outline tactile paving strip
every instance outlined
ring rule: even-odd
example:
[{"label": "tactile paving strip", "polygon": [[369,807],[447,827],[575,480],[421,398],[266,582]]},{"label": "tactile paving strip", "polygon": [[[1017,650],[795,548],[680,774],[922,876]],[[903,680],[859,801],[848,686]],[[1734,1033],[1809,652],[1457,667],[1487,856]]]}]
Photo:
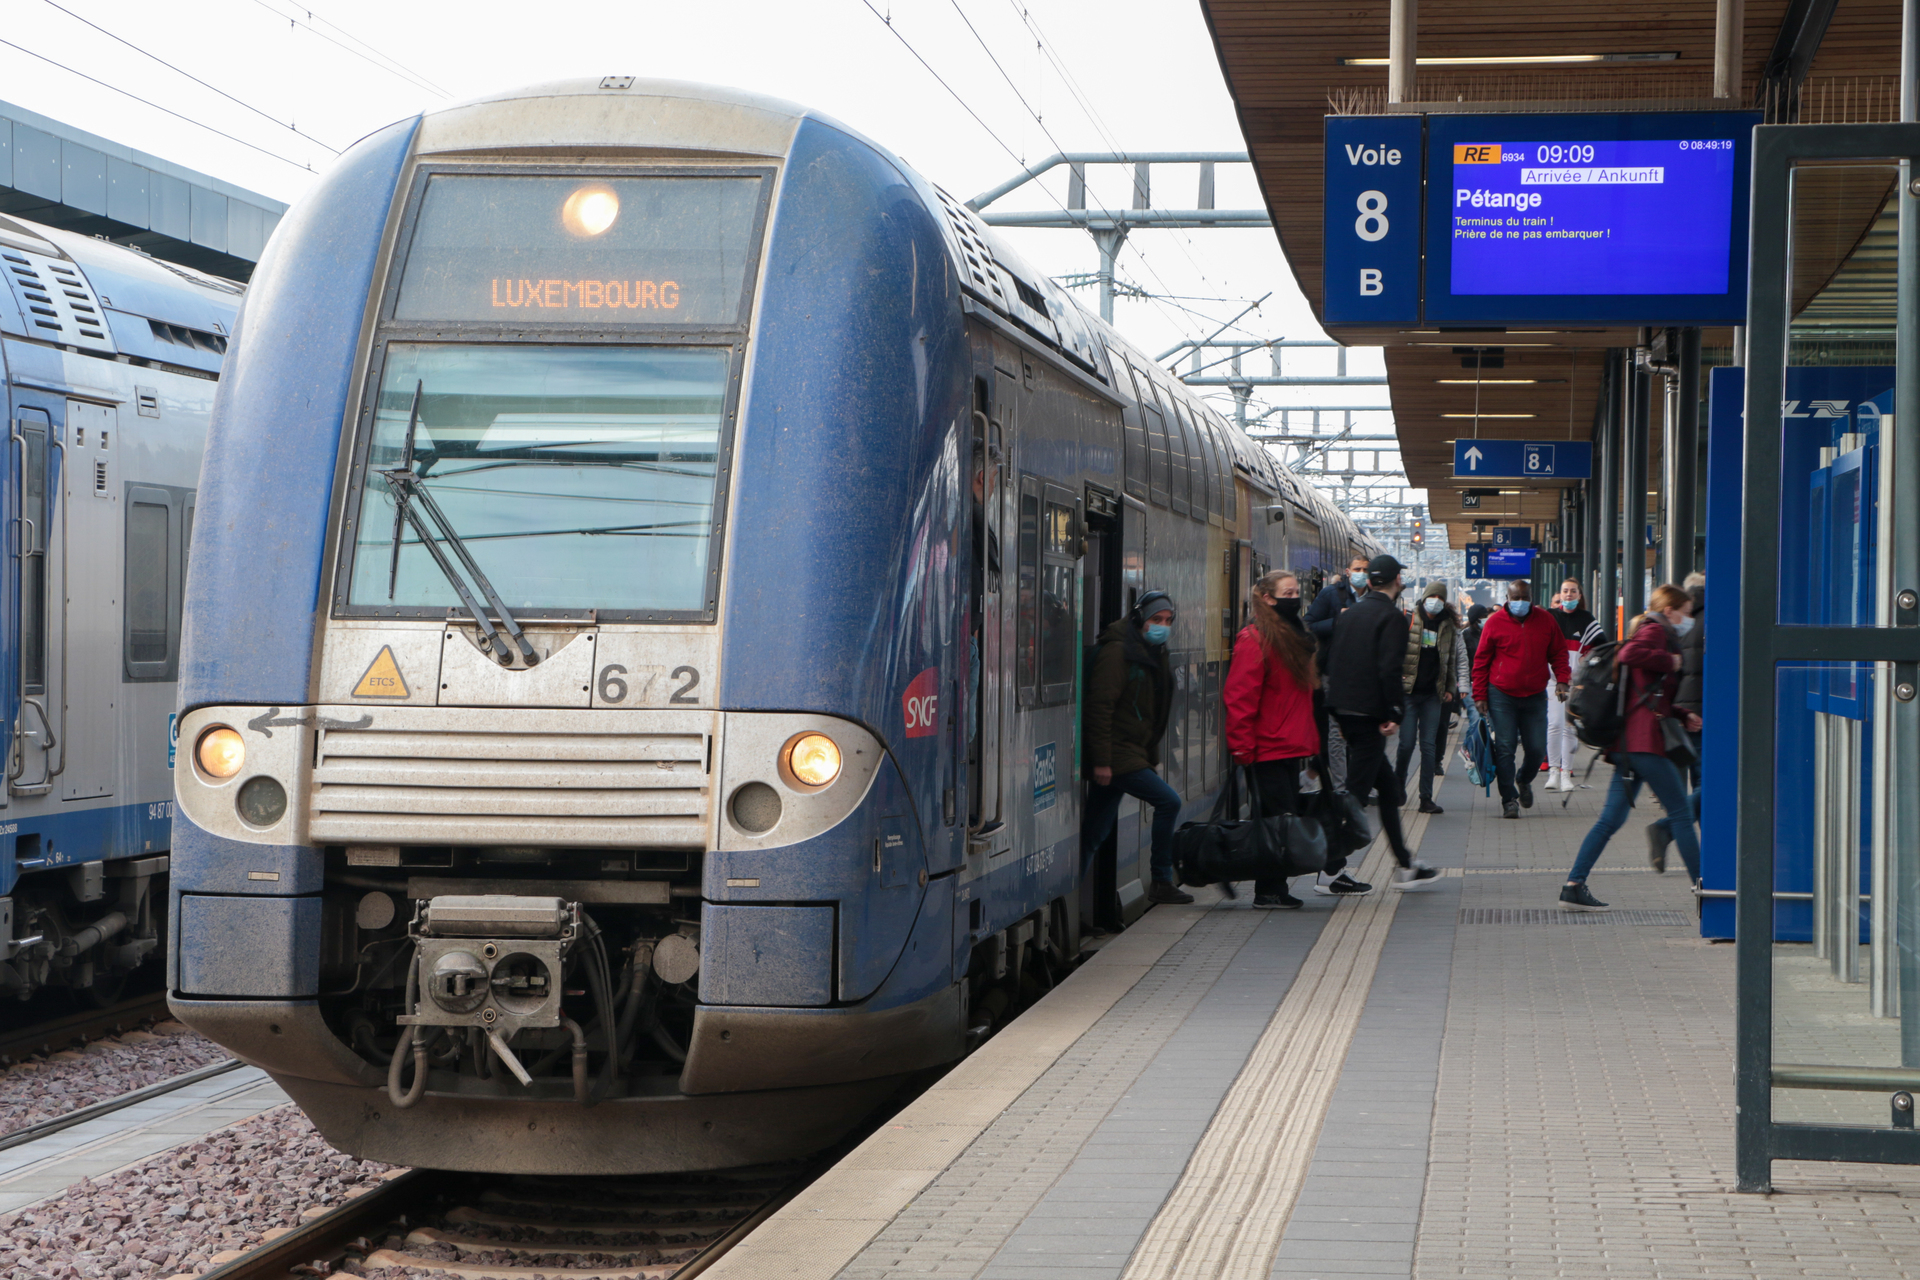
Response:
[{"label": "tactile paving strip", "polygon": [[1620,909],[1598,912],[1580,912],[1548,908],[1464,908],[1459,911],[1460,925],[1518,925],[1537,924],[1562,925],[1593,925],[1692,926],[1697,923],[1694,917],[1684,911],[1649,909]]}]

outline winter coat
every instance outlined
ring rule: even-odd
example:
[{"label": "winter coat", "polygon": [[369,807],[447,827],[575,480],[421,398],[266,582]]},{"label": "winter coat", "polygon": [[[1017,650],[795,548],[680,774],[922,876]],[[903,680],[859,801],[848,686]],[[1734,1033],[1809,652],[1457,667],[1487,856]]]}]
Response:
[{"label": "winter coat", "polygon": [[1148,646],[1139,628],[1124,617],[1109,625],[1102,633],[1088,680],[1085,708],[1086,764],[1088,770],[1107,766],[1116,776],[1156,767],[1160,761],[1159,744],[1167,726],[1173,695],[1173,676],[1166,646]]},{"label": "winter coat", "polygon": [[1522,619],[1516,619],[1510,610],[1504,607],[1488,616],[1472,669],[1473,698],[1478,702],[1488,701],[1490,685],[1513,697],[1530,697],[1545,692],[1550,675],[1554,682],[1567,683],[1570,679],[1566,643],[1558,625],[1537,605]]},{"label": "winter coat", "polygon": [[1674,713],[1674,691],[1679,683],[1674,659],[1681,654],[1679,638],[1659,615],[1649,613],[1615,655],[1616,664],[1628,669],[1626,725],[1617,743],[1617,750],[1666,755],[1659,720]]},{"label": "winter coat", "polygon": [[1236,638],[1224,691],[1227,742],[1234,759],[1242,764],[1316,756],[1321,749],[1311,689],[1296,681],[1283,663],[1266,649],[1255,626],[1249,625]]},{"label": "winter coat", "polygon": [[1595,620],[1591,612],[1583,606],[1571,612],[1555,607],[1550,610],[1567,644],[1568,651],[1576,653],[1585,648],[1584,637]]},{"label": "winter coat", "polygon": [[1331,712],[1372,717],[1383,722],[1400,722],[1403,718],[1405,693],[1402,676],[1408,639],[1408,620],[1384,593],[1370,591],[1336,620],[1328,661],[1325,702]]},{"label": "winter coat", "polygon": [[1317,643],[1317,667],[1324,674],[1328,669],[1329,653],[1335,621],[1361,598],[1347,578],[1343,575],[1331,581],[1319,592],[1303,619],[1305,625]]},{"label": "winter coat", "polygon": [[1408,697],[1412,695],[1417,679],[1424,635],[1433,633],[1439,665],[1434,692],[1450,691],[1465,696],[1470,690],[1470,664],[1465,637],[1461,632],[1452,613],[1443,613],[1437,626],[1429,633],[1417,611],[1409,623],[1406,654],[1403,666],[1403,688]]},{"label": "winter coat", "polygon": [[1680,638],[1680,649],[1683,661],[1677,690],[1672,701],[1677,709],[1699,715],[1702,711],[1704,700],[1704,590],[1695,587],[1690,593],[1694,601],[1693,626],[1687,634]]}]

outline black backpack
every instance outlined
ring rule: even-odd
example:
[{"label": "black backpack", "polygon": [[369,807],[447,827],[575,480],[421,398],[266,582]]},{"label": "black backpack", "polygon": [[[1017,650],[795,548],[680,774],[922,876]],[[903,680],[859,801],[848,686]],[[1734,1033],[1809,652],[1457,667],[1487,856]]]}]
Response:
[{"label": "black backpack", "polygon": [[1611,751],[1625,726],[1627,715],[1626,699],[1628,685],[1627,674],[1615,661],[1619,646],[1616,641],[1601,641],[1581,653],[1575,666],[1566,712],[1580,743],[1601,751]]}]

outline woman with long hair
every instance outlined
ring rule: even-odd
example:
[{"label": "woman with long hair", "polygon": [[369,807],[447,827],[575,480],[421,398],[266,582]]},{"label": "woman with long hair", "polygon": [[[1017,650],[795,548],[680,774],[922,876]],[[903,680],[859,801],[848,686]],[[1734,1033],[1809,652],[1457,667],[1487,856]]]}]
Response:
[{"label": "woman with long hair", "polygon": [[[1576,665],[1581,654],[1601,637],[1602,629],[1586,606],[1581,585],[1577,579],[1567,578],[1552,599],[1551,612],[1566,643],[1570,668]],[[1549,774],[1546,790],[1571,791],[1575,789],[1572,770],[1573,759],[1578,746],[1578,739],[1567,715],[1566,705],[1556,699],[1549,701],[1547,738]]]},{"label": "woman with long hair", "polygon": [[[1264,813],[1297,812],[1299,793],[1299,772],[1321,749],[1313,708],[1313,690],[1318,683],[1313,644],[1300,620],[1301,596],[1299,579],[1287,570],[1264,575],[1252,585],[1252,621],[1236,638],[1224,694],[1228,748],[1237,764],[1248,765]],[[1289,893],[1285,878],[1256,880],[1254,906],[1260,909],[1300,908],[1302,901]]]},{"label": "woman with long hair", "polygon": [[1410,763],[1416,746],[1420,749],[1419,812],[1436,815],[1445,811],[1433,801],[1433,778],[1440,768],[1442,720],[1446,707],[1457,699],[1466,701],[1471,694],[1470,667],[1461,621],[1448,602],[1445,581],[1436,580],[1428,585],[1411,622],[1403,671],[1403,686],[1407,697],[1405,721],[1401,724],[1395,769],[1401,792],[1404,796]]},{"label": "woman with long hair", "polygon": [[1643,782],[1652,788],[1669,820],[1670,831],[1692,881],[1699,880],[1699,848],[1687,789],[1678,767],[1667,757],[1665,721],[1675,715],[1673,700],[1682,664],[1680,624],[1692,614],[1693,602],[1686,592],[1669,583],[1654,590],[1647,613],[1636,619],[1628,639],[1619,647],[1615,664],[1627,673],[1625,725],[1611,752],[1615,772],[1603,811],[1584,839],[1560,898],[1562,906],[1573,911],[1601,911],[1609,908],[1587,888],[1587,878],[1612,835],[1624,825]]}]

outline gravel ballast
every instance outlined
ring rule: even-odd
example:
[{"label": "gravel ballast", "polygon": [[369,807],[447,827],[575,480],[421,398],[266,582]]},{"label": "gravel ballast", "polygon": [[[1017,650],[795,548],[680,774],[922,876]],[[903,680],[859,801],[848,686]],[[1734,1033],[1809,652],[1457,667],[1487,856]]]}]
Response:
[{"label": "gravel ballast", "polygon": [[296,1108],[283,1106],[169,1151],[106,1178],[81,1180],[58,1197],[0,1217],[0,1276],[8,1280],[126,1280],[138,1276],[166,1277],[208,1271],[216,1254],[253,1248],[275,1230],[299,1226],[305,1210],[336,1205],[383,1180],[393,1167],[350,1157],[332,1149]]},{"label": "gravel ballast", "polygon": [[135,1031],[89,1043],[83,1050],[68,1050],[13,1065],[0,1073],[0,1136],[228,1058],[226,1050],[176,1022],[160,1022],[150,1031]]}]

